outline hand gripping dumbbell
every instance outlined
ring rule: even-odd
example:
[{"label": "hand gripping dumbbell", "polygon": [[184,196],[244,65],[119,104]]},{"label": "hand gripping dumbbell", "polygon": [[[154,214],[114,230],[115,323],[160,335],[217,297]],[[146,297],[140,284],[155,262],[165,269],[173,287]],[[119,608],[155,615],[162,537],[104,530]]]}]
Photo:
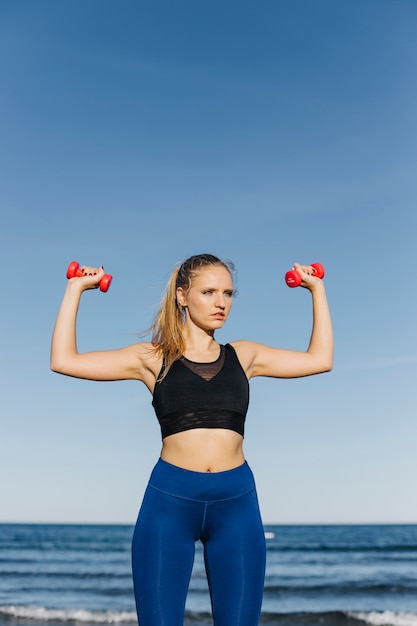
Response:
[{"label": "hand gripping dumbbell", "polygon": [[[76,277],[80,277],[85,276],[80,267],[78,262],[73,261],[69,264],[66,275],[68,279]],[[107,292],[110,286],[112,279],[112,275],[106,274],[102,277],[99,283],[99,287],[102,292]]]},{"label": "hand gripping dumbbell", "polygon": [[[300,273],[296,270],[289,270],[285,275],[285,280],[288,286],[292,288],[300,286],[302,279]],[[323,265],[319,263],[315,263],[311,264],[312,269],[313,267],[315,277],[322,279],[325,275],[325,271]]]}]

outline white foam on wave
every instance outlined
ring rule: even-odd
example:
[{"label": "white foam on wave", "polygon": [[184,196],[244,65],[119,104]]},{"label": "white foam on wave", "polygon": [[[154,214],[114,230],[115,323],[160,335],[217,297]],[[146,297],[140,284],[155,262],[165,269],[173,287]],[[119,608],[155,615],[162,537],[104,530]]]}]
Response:
[{"label": "white foam on wave", "polygon": [[349,616],[367,623],[373,626],[417,626],[417,613],[409,612],[403,612],[385,611],[379,612],[373,611],[371,612],[349,612]]},{"label": "white foam on wave", "polygon": [[32,620],[72,622],[90,623],[111,624],[137,623],[136,613],[128,611],[90,611],[82,609],[55,609],[36,606],[12,605],[0,607],[0,615],[5,615],[16,618]]}]

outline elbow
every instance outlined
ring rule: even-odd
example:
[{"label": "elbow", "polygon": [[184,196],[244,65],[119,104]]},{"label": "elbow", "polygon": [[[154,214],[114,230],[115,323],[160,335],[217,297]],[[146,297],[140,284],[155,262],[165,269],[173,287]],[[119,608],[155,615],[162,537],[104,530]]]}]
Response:
[{"label": "elbow", "polygon": [[333,355],[317,355],[313,360],[311,364],[311,372],[314,374],[318,374],[327,373],[333,370]]},{"label": "elbow", "polygon": [[61,374],[68,375],[71,370],[73,366],[73,358],[70,352],[67,350],[60,349],[58,346],[52,345],[50,352],[50,370],[55,373]]},{"label": "elbow", "polygon": [[51,355],[50,362],[50,370],[55,373],[64,374],[66,373],[66,369],[63,362],[55,357]]},{"label": "elbow", "polygon": [[333,350],[326,350],[314,354],[310,354],[311,358],[310,364],[311,372],[315,374],[327,373],[333,370],[333,359],[334,357]]},{"label": "elbow", "polygon": [[332,371],[334,363],[333,358],[333,356],[326,360],[322,363],[321,373],[327,373],[331,371]]},{"label": "elbow", "polygon": [[59,354],[59,355],[51,353],[50,362],[50,370],[55,373],[61,374],[67,376],[78,377],[78,371],[77,362],[74,358],[67,354]]},{"label": "elbow", "polygon": [[60,365],[54,361],[51,360],[50,363],[50,370],[55,373],[62,373],[62,369],[58,366]]},{"label": "elbow", "polygon": [[50,370],[55,373],[58,373],[57,365],[56,361],[51,354],[50,361]]},{"label": "elbow", "polygon": [[56,345],[55,347],[54,342],[53,341],[50,350],[50,370],[55,373],[60,373],[60,367],[58,355],[58,351],[56,349]]}]

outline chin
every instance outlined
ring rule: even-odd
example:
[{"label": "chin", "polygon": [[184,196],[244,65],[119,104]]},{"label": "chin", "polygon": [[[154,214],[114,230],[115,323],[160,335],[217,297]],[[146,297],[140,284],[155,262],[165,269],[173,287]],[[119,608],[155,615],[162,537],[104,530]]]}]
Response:
[{"label": "chin", "polygon": [[225,321],[221,321],[221,323],[218,319],[218,321],[208,324],[203,327],[206,331],[214,331],[220,329],[224,326]]}]

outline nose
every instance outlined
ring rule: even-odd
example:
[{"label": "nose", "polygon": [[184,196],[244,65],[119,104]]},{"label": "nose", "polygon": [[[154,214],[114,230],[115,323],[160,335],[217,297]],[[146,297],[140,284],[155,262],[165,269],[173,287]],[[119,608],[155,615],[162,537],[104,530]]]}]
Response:
[{"label": "nose", "polygon": [[226,304],[224,294],[218,294],[216,301],[216,307],[221,309],[224,310]]}]

